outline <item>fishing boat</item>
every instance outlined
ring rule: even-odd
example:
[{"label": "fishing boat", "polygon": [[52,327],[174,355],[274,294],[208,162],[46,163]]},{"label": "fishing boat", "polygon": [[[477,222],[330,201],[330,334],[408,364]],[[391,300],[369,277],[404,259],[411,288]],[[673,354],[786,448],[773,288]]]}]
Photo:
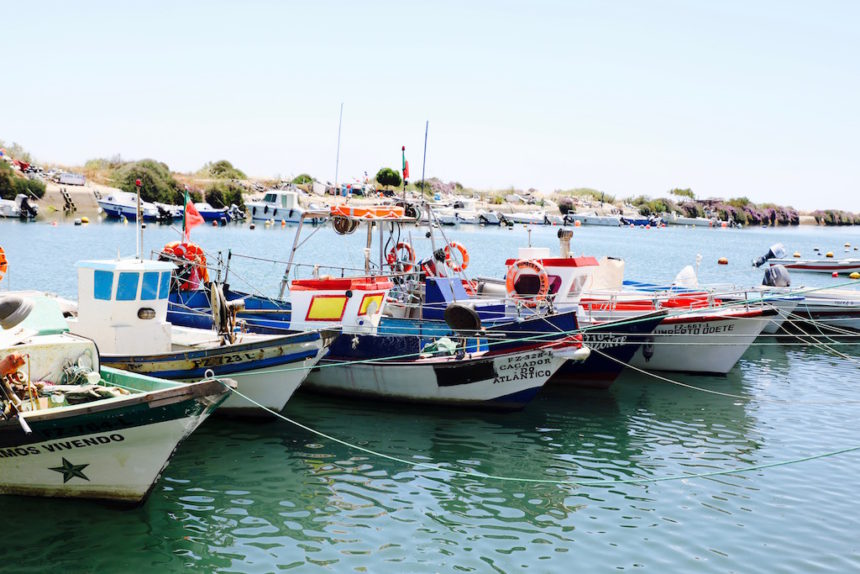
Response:
[{"label": "fishing boat", "polygon": [[212,206],[206,202],[196,202],[194,205],[200,215],[205,221],[210,222],[214,221],[219,222],[228,222],[232,220],[231,208],[226,207],[218,208]]},{"label": "fishing boat", "polygon": [[45,296],[28,300],[8,295],[0,300],[0,374],[3,380],[0,401],[0,494],[82,498],[134,504],[143,503],[179,445],[230,395],[231,382],[211,379],[182,384],[102,366],[97,346],[91,340],[68,333],[58,303]]},{"label": "fishing boat", "polygon": [[546,224],[546,213],[542,209],[541,211],[527,212],[522,212],[500,213],[499,215],[503,221],[510,224],[542,225]]},{"label": "fishing boat", "polygon": [[679,225],[697,227],[714,227],[719,224],[717,218],[695,217],[688,217],[679,215],[676,211],[669,215],[664,215],[663,222],[673,225]]},{"label": "fishing boat", "polygon": [[[298,223],[302,221],[306,210],[300,205],[298,193],[293,190],[269,190],[261,200],[246,202],[246,207],[251,216],[252,221],[270,221],[292,223]],[[311,222],[319,222],[315,220]]]},{"label": "fishing boat", "polygon": [[621,224],[636,227],[659,227],[663,222],[661,218],[656,216],[646,217],[629,217],[621,216]]},{"label": "fishing boat", "polygon": [[173,326],[167,320],[168,295],[172,272],[176,266],[170,262],[135,259],[84,261],[78,263],[78,297],[77,316],[67,319],[72,333],[93,339],[98,344],[103,362],[107,365],[137,373],[183,381],[199,379],[206,375],[229,376],[239,384],[241,393],[251,399],[253,403],[238,395],[231,396],[223,406],[222,412],[253,416],[266,415],[257,404],[273,411],[280,411],[327,349],[335,334],[318,326],[308,329],[284,329],[277,335],[242,333],[235,317],[240,306],[225,300],[217,285],[210,284],[207,291],[215,320],[213,330]]}]

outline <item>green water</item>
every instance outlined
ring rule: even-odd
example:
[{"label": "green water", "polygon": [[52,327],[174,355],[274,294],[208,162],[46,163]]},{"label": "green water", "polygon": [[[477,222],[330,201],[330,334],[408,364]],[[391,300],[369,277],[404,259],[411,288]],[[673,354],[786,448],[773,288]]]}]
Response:
[{"label": "green water", "polygon": [[[210,419],[180,448],[146,504],[130,511],[76,501],[0,497],[6,536],[0,555],[1,571],[162,571],[185,570],[249,572],[573,572],[618,569],[657,572],[853,572],[860,569],[860,540],[858,536],[860,451],[789,465],[735,474],[658,482],[628,483],[629,479],[656,479],[775,463],[860,445],[860,346],[839,346],[848,359],[821,350],[760,339],[727,377],[670,376],[673,380],[734,396],[719,396],[626,372],[610,390],[542,394],[521,413],[500,414],[331,399],[299,393],[284,410],[285,416],[344,441],[400,458],[505,477],[511,480],[486,479],[420,469],[360,452],[281,421],[263,423]],[[811,256],[814,245],[841,253],[843,242],[860,243],[856,230],[650,230],[579,228],[574,239],[575,252],[624,256],[630,277],[666,281],[702,253],[701,280],[758,283],[762,273],[750,269],[747,262],[777,241]],[[106,224],[81,227],[0,222],[0,242],[10,259],[10,273],[0,287],[45,289],[75,296],[74,260],[134,252],[133,228]],[[197,228],[194,237],[211,250],[232,248],[243,253],[285,258],[292,236],[291,229]],[[476,272],[499,276],[505,259],[529,239],[524,229],[449,231],[469,247]],[[339,237],[323,229],[305,245],[303,260],[360,265],[362,236]],[[235,287],[244,278],[274,292],[283,266],[236,260]],[[148,250],[175,238],[167,228],[151,227],[144,232]],[[602,481],[597,487],[529,483],[515,479]],[[554,229],[537,228],[531,235],[535,245],[555,246]],[[845,280],[805,275],[804,284],[837,285]],[[719,256],[730,257],[730,266],[716,266]]]}]

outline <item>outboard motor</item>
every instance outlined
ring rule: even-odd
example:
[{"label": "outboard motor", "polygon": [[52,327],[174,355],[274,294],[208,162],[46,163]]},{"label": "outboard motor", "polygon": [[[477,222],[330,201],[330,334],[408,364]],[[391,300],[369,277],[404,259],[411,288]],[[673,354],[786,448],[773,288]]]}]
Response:
[{"label": "outboard motor", "polygon": [[782,265],[775,265],[765,269],[764,277],[761,285],[773,287],[790,287],[790,276],[788,270]]},{"label": "outboard motor", "polygon": [[161,206],[157,205],[156,207],[158,211],[158,222],[171,222],[173,219],[173,214],[167,209]]},{"label": "outboard motor", "polygon": [[20,210],[20,218],[25,219],[35,219],[38,213],[38,206],[30,203],[28,198],[25,196],[21,197]]},{"label": "outboard motor", "polygon": [[767,261],[774,258],[783,258],[785,255],[785,247],[780,243],[772,245],[767,254],[753,260],[753,266],[757,268],[764,264]]}]

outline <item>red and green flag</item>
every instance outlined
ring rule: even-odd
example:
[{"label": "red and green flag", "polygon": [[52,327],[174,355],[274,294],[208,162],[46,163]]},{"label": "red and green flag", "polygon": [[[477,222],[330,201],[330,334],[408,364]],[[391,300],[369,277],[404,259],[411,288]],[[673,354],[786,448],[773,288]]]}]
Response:
[{"label": "red and green flag", "polygon": [[405,157],[405,146],[402,146],[402,171],[404,180],[408,180],[410,176],[409,175],[409,166],[408,162]]},{"label": "red and green flag", "polygon": [[183,214],[183,226],[184,240],[187,244],[190,240],[190,231],[195,226],[204,223],[204,220],[195,206],[190,200],[188,189],[186,185],[185,194],[185,202]]}]

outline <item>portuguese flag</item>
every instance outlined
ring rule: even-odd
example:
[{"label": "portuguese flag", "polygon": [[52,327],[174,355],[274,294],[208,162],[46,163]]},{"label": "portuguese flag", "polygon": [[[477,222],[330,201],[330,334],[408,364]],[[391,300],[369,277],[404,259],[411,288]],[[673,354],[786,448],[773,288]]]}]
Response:
[{"label": "portuguese flag", "polygon": [[402,146],[402,165],[403,179],[408,181],[409,177],[409,166],[408,162],[405,157],[405,146]]}]

